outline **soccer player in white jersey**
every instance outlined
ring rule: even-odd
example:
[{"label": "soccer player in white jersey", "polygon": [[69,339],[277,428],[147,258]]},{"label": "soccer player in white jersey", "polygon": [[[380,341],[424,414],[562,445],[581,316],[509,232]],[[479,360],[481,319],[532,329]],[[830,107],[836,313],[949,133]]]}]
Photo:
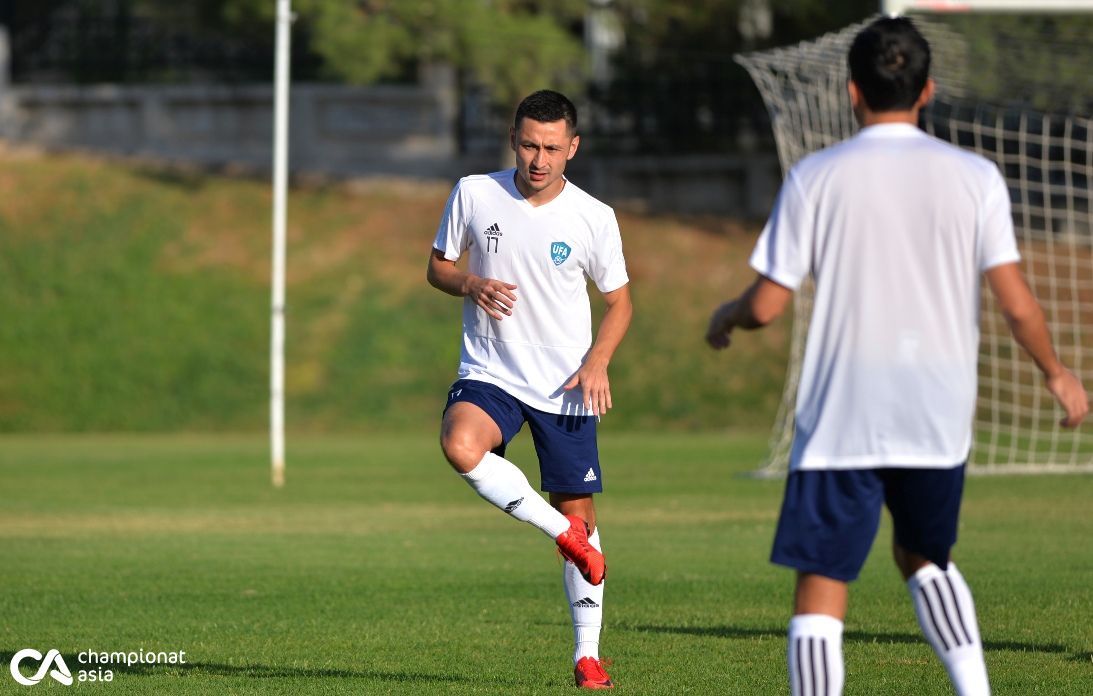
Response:
[{"label": "soccer player in white jersey", "polygon": [[[596,440],[596,423],[612,406],[607,368],[630,323],[632,309],[619,228],[613,211],[564,178],[565,167],[578,150],[577,117],[573,104],[562,94],[547,90],[530,94],[517,108],[510,138],[517,162],[515,169],[460,179],[448,201],[433,246],[426,277],[434,287],[463,299],[463,341],[457,381],[450,388],[439,439],[446,459],[478,494],[516,519],[528,522],[555,540],[564,558],[563,581],[575,634],[574,673],[577,687],[612,688],[598,651],[606,570],[592,496],[603,489]],[[549,503],[533,489],[520,469],[504,458],[505,446],[527,422],[539,460],[542,489],[549,494]],[[602,292],[606,308],[594,341],[586,277]],[[465,254],[469,256],[466,272],[455,264]]]},{"label": "soccer player in white jersey", "polygon": [[862,129],[856,136],[801,160],[788,175],[750,261],[759,276],[742,295],[714,310],[706,337],[712,348],[727,348],[733,328],[757,329],[779,316],[804,278],[812,273],[816,291],[798,392],[795,433],[786,488],[771,559],[797,570],[794,615],[789,624],[788,663],[792,696],[838,696],[843,685],[842,633],[850,582],[857,577],[876,534],[882,503],[894,520],[893,559],[904,577],[921,628],[960,696],[990,693],[971,590],[949,556],[954,544],[977,389],[979,278],[983,273],[1015,338],[1042,371],[1047,388],[1065,411],[1063,426],[1077,427],[1089,409],[1083,384],[1057,359],[1042,311],[1021,275],[1006,185],[994,164],[917,130],[918,114],[932,96],[929,45],[906,18],[881,18],[861,31],[848,51],[850,100]]}]

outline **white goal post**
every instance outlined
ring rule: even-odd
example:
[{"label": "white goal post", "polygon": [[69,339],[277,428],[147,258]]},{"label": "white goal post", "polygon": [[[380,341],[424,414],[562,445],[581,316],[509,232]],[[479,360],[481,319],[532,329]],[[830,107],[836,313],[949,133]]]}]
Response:
[{"label": "white goal post", "polygon": [[288,131],[292,11],[291,0],[277,0],[276,8],[273,165],[272,200],[271,336],[270,345],[270,423],[271,479],[273,486],[280,488],[285,484],[284,379],[286,268],[286,243],[288,164]]},{"label": "white goal post", "polygon": [[1091,9],[1089,0],[882,0],[882,12],[892,15],[900,15],[915,11],[920,12],[1014,12],[1018,13],[1067,12],[1085,12]]},{"label": "white goal post", "polygon": [[[980,60],[962,34],[936,16],[917,14],[913,17],[933,48],[932,73],[939,87],[934,101],[923,114],[921,126],[930,134],[977,152],[997,163],[1008,183],[1025,276],[1045,310],[1060,358],[1088,384],[1093,383],[1093,363],[1083,355],[1093,355],[1093,219],[1089,208],[1093,192],[1093,124],[1088,110],[1051,112],[1027,102],[986,99],[978,95]],[[1093,432],[1063,429],[1058,423],[1061,415],[1033,363],[1014,342],[988,291],[982,293],[978,402],[969,472],[979,473],[1093,472]],[[857,130],[846,93],[846,51],[864,22],[802,44],[735,56],[757,85],[770,114],[783,172],[804,155],[847,138]],[[772,433],[769,458],[760,473],[774,476],[786,470],[792,438],[797,385],[812,301],[810,284],[796,295],[790,355],[783,398]],[[885,0],[882,10],[889,13],[1052,12],[1093,12],[1093,0]]]}]

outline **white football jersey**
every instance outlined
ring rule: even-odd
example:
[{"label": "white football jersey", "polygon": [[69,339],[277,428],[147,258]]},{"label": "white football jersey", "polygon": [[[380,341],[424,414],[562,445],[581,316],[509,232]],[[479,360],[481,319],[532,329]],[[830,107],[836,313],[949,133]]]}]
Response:
[{"label": "white football jersey", "polygon": [[534,409],[555,413],[584,414],[580,387],[566,393],[563,388],[579,368],[592,343],[592,324],[586,277],[591,279],[602,293],[613,291],[628,283],[618,223],[612,210],[567,180],[560,194],[545,205],[533,206],[518,192],[514,182],[515,169],[462,178],[450,194],[433,246],[453,262],[469,251],[469,273],[518,285],[512,314],[500,320],[492,319],[469,298],[464,298],[462,347],[458,378],[491,382]]},{"label": "white football jersey", "polygon": [[882,124],[864,128],[854,137],[803,159],[791,170],[749,262],[757,272],[794,291],[810,273],[817,287],[799,383],[791,469],[842,469],[886,467],[953,467],[965,462],[970,449],[977,388],[978,327],[981,273],[994,266],[1019,261],[1006,184],[994,163],[930,136],[908,124]]}]

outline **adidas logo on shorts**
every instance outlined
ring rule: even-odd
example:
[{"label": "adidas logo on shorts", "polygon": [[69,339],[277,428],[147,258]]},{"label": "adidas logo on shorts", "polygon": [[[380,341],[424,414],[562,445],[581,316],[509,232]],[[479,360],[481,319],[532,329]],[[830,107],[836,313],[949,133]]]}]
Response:
[{"label": "adidas logo on shorts", "polygon": [[592,468],[590,468],[584,478],[584,482],[589,482],[597,480],[597,476]]}]

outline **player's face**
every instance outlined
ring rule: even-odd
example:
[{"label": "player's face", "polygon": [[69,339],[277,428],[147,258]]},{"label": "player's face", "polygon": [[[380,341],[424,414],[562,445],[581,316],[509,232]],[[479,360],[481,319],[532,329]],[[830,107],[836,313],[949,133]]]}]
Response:
[{"label": "player's face", "polygon": [[575,155],[579,142],[579,137],[569,132],[565,120],[549,122],[540,122],[530,118],[522,118],[518,127],[510,130],[511,144],[515,152],[517,169],[516,186],[523,196],[533,202],[547,202],[559,193],[564,184],[562,178],[567,162]]}]

